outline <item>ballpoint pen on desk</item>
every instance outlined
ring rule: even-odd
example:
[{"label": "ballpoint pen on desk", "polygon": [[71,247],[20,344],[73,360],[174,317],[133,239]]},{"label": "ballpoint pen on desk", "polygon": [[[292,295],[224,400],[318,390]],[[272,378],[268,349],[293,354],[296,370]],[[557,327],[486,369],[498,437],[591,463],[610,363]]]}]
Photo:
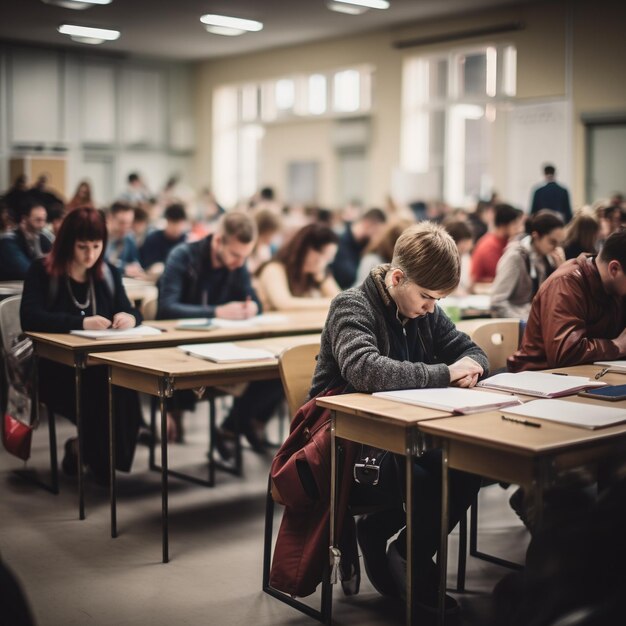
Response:
[{"label": "ballpoint pen on desk", "polygon": [[541,424],[536,422],[530,421],[526,419],[515,418],[502,415],[502,420],[508,421],[523,425],[537,428],[541,428]]},{"label": "ballpoint pen on desk", "polygon": [[568,374],[564,372],[552,372],[553,375],[566,376],[568,376]]},{"label": "ballpoint pen on desk", "polygon": [[601,370],[595,375],[595,379],[598,380],[608,373],[613,373],[626,374],[626,371],[622,369],[607,367],[606,367]]}]

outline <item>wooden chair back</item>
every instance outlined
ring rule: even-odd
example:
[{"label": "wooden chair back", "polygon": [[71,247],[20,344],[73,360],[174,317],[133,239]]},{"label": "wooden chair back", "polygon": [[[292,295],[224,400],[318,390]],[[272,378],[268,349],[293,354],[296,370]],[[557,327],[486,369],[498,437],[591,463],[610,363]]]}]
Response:
[{"label": "wooden chair back", "polygon": [[309,392],[319,350],[319,343],[311,343],[285,349],[279,356],[279,370],[288,405],[291,419],[303,404]]},{"label": "wooden chair back", "polygon": [[148,298],[144,300],[141,306],[141,312],[143,319],[147,321],[156,319],[157,310],[158,306],[158,298],[154,297],[155,298]]},{"label": "wooden chair back", "polygon": [[480,347],[484,350],[489,360],[491,372],[506,367],[507,358],[517,350],[519,344],[520,322],[518,319],[501,319],[497,320],[487,320],[482,324],[478,325],[469,333],[472,340]]}]

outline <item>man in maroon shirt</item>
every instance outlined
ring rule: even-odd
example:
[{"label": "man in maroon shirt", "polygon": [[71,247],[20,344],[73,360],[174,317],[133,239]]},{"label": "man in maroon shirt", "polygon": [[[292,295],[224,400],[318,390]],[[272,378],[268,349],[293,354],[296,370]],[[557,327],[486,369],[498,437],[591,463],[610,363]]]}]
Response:
[{"label": "man in maroon shirt", "polygon": [[497,264],[509,240],[522,232],[523,218],[523,212],[507,204],[497,204],[495,208],[495,227],[493,231],[489,232],[479,239],[472,254],[470,274],[473,283],[488,282],[493,282],[495,276]]},{"label": "man in maroon shirt", "polygon": [[615,360],[626,356],[626,230],[622,229],[612,234],[606,241],[598,257],[580,256],[561,265],[542,285],[533,301],[527,325],[520,349],[508,359],[508,367],[510,371],[538,370],[589,363],[599,360]]}]

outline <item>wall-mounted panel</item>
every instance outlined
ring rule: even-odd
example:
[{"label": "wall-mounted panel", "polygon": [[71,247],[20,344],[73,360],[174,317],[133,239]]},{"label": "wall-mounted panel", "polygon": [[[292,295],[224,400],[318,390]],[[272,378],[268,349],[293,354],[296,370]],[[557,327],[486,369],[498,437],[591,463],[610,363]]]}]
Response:
[{"label": "wall-mounted panel", "polygon": [[92,63],[84,63],[82,70],[82,80],[80,84],[81,116],[81,127],[80,138],[83,143],[94,144],[111,144],[115,142],[116,136],[116,93],[115,66]]},{"label": "wall-mounted panel", "polygon": [[164,144],[165,132],[165,83],[162,71],[155,69],[134,68],[123,70],[121,84],[122,112],[122,143],[128,146],[148,146],[159,147]]},{"label": "wall-mounted panel", "polygon": [[9,94],[11,118],[9,122],[12,143],[57,143],[63,140],[60,121],[62,105],[62,73],[58,54],[50,51],[28,50],[16,49],[11,52],[10,69],[10,83]]}]

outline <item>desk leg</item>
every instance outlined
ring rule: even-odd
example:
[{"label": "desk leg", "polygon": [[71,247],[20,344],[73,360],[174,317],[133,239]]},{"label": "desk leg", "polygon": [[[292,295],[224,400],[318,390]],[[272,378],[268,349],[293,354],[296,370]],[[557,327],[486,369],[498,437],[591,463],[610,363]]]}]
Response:
[{"label": "desk leg", "polygon": [[82,363],[75,363],[75,389],[76,399],[75,403],[78,446],[77,456],[78,472],[79,512],[79,519],[84,521],[85,517],[84,492],[83,457],[83,439],[82,416]]},{"label": "desk leg", "polygon": [[168,545],[168,460],[167,437],[167,423],[166,400],[165,395],[162,391],[160,395],[161,429],[161,461],[162,495],[162,559],[164,563],[169,562]]},{"label": "desk leg", "polygon": [[448,538],[449,514],[449,479],[448,456],[448,448],[447,443],[443,443],[442,456],[441,481],[442,485],[441,492],[441,507],[440,546],[437,556],[440,578],[439,582],[438,625],[441,626],[445,623],[445,607],[447,576],[447,560]]},{"label": "desk leg", "polygon": [[112,369],[109,365],[108,372],[108,390],[109,412],[109,452],[110,474],[110,499],[111,531],[111,537],[116,539],[117,535],[116,504],[116,473],[115,428],[115,419],[113,397]]},{"label": "desk leg", "polygon": [[413,461],[413,456],[412,433],[408,433],[407,437],[405,461],[406,473],[406,548],[406,609],[406,622],[407,626],[412,626],[414,612],[414,598],[413,591],[414,571],[413,548]]}]

